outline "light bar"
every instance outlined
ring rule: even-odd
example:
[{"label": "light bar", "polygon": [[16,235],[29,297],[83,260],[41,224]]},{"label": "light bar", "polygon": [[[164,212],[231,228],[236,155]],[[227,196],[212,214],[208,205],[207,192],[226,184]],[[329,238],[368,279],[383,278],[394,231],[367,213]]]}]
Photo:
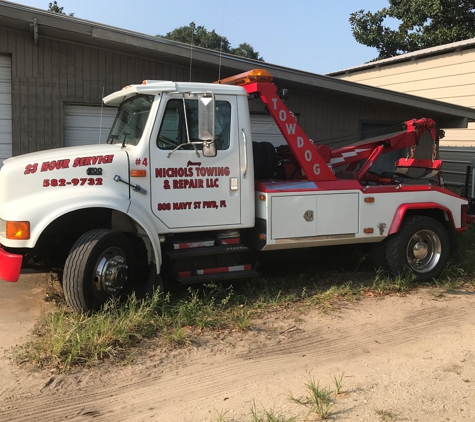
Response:
[{"label": "light bar", "polygon": [[266,70],[262,69],[253,69],[253,70],[246,72],[230,77],[221,80],[213,83],[215,83],[232,85],[236,85],[240,86],[256,82],[265,82],[270,83],[273,79],[272,75]]}]

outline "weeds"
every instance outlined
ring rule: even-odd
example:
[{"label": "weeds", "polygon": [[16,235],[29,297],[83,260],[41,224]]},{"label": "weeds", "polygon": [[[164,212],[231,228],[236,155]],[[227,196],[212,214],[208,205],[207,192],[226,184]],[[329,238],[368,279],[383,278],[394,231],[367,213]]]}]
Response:
[{"label": "weeds", "polygon": [[414,285],[416,281],[416,277],[411,273],[404,276],[400,275],[396,276],[392,276],[382,271],[378,270],[372,284],[372,290],[373,290],[381,294],[386,294],[391,292],[395,292],[399,293],[404,292]]},{"label": "weeds", "polygon": [[335,391],[334,393],[336,397],[337,396],[341,393],[342,386],[342,382],[345,374],[344,371],[339,377],[333,376],[334,379]]},{"label": "weeds", "polygon": [[[148,301],[139,301],[133,295],[124,302],[112,299],[101,311],[91,315],[79,315],[70,312],[61,297],[61,292],[50,282],[45,298],[55,304],[53,311],[44,317],[37,326],[35,339],[16,351],[18,361],[29,361],[41,366],[55,366],[63,370],[75,365],[94,365],[108,359],[132,359],[131,350],[143,344],[143,340],[151,337],[156,338],[169,347],[184,347],[191,343],[200,333],[212,330],[229,331],[235,330],[244,331],[252,329],[252,324],[263,312],[298,307],[304,312],[306,308],[317,307],[320,311],[328,313],[336,311],[342,301],[353,301],[365,296],[381,295],[407,292],[416,285],[414,276],[392,277],[379,270],[376,275],[366,260],[357,255],[357,264],[351,262],[352,254],[347,254],[348,259],[342,263],[338,253],[312,250],[263,255],[259,267],[265,277],[239,282],[234,285],[214,284],[178,291],[176,297],[158,292]],[[461,238],[461,262],[458,266],[450,265],[435,284],[442,292],[467,287],[472,290],[475,286],[475,227],[471,227]],[[295,268],[306,269],[296,275]],[[342,267],[340,271],[334,271],[335,265]]]},{"label": "weeds", "polygon": [[276,413],[275,409],[267,410],[264,407],[261,412],[258,411],[255,402],[251,411],[251,416],[250,421],[253,422],[295,422],[297,417],[286,417],[280,414],[281,413]]},{"label": "weeds", "polygon": [[308,397],[302,398],[296,398],[290,395],[290,399],[297,404],[306,406],[309,410],[309,414],[312,413],[316,414],[319,418],[323,419],[327,419],[330,414],[331,409],[333,405],[331,398],[331,393],[328,389],[320,387],[318,382],[316,382],[314,378],[310,377],[305,385],[309,393]]}]

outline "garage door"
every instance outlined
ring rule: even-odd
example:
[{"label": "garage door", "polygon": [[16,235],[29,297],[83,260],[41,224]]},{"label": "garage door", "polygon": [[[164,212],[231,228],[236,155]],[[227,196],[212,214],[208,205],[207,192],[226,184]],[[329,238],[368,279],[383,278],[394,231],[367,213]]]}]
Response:
[{"label": "garage door", "polygon": [[3,163],[3,160],[12,156],[12,112],[11,89],[11,58],[8,56],[0,56],[0,168]]},{"label": "garage door", "polygon": [[269,115],[251,114],[250,121],[251,119],[251,126],[252,140],[255,142],[268,142],[272,143],[276,147],[282,145],[286,145],[286,142],[275,122],[271,116]]},{"label": "garage door", "polygon": [[114,121],[115,116],[117,112],[117,108],[113,107],[83,106],[75,105],[65,105],[65,147],[78,146],[102,143],[106,143],[108,135]]}]

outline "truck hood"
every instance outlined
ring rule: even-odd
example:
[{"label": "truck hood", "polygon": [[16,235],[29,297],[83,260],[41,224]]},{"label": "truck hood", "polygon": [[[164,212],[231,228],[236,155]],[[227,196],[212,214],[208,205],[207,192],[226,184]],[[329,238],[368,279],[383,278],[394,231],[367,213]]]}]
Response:
[{"label": "truck hood", "polygon": [[92,145],[52,149],[30,153],[24,154],[4,160],[3,165],[0,169],[1,171],[7,166],[21,166],[26,162],[25,166],[29,163],[42,163],[48,161],[74,157],[94,156],[116,154],[121,150],[121,146],[114,144],[100,144],[96,145]]},{"label": "truck hood", "polygon": [[81,196],[98,195],[105,194],[105,189],[111,188],[120,191],[124,190],[123,196],[128,197],[128,189],[126,184],[119,188],[118,184],[114,182],[114,175],[118,174],[124,179],[128,179],[128,159],[127,152],[118,145],[103,144],[95,145],[54,149],[22,155],[5,160],[0,172],[0,218],[5,218],[4,214],[21,213],[18,207],[24,206],[23,201],[28,198],[31,207],[38,201],[49,201],[52,206],[56,198],[66,199]]}]

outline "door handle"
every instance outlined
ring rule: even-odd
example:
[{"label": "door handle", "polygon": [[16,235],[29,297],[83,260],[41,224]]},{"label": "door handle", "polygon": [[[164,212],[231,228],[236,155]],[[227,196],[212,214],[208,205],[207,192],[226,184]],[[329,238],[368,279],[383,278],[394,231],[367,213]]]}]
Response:
[{"label": "door handle", "polygon": [[242,130],[244,149],[244,167],[243,178],[247,178],[248,166],[247,147],[247,138],[245,132],[245,131],[242,127],[241,132]]}]

